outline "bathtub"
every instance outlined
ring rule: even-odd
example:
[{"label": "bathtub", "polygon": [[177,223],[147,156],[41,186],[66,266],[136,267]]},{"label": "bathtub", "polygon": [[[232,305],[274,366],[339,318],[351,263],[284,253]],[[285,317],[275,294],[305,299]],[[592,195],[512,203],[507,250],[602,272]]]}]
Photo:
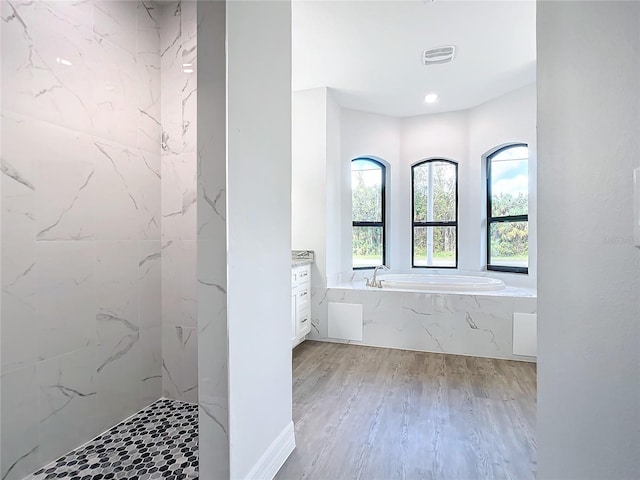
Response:
[{"label": "bathtub", "polygon": [[498,291],[504,289],[506,284],[501,280],[492,278],[472,276],[452,275],[430,275],[408,274],[390,274],[378,276],[383,289],[396,289],[440,292],[444,291],[449,292],[483,292]]},{"label": "bathtub", "polygon": [[342,342],[381,347],[513,360],[535,361],[535,354],[521,345],[535,344],[535,327],[531,327],[537,311],[537,294],[535,289],[511,285],[507,276],[502,283],[500,279],[481,277],[478,273],[458,271],[454,274],[447,272],[412,274],[386,274],[378,277],[382,282],[383,288],[367,287],[362,279],[339,283],[325,290],[312,291],[312,324],[311,339]]}]

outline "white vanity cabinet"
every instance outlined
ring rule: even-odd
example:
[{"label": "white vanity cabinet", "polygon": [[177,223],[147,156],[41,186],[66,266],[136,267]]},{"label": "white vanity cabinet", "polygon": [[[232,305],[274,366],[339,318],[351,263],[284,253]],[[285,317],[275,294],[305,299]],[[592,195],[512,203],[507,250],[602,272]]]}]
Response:
[{"label": "white vanity cabinet", "polygon": [[296,266],[292,268],[292,287],[291,308],[292,340],[292,347],[294,347],[303,341],[311,328],[311,284],[310,280],[311,274],[311,265]]}]

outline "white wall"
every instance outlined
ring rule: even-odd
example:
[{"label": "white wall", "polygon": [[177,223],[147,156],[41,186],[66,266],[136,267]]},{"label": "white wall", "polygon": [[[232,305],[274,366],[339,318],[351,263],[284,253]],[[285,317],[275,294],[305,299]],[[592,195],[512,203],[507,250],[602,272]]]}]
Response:
[{"label": "white wall", "polygon": [[[341,256],[342,260],[342,270],[347,278],[352,266],[351,230],[352,226],[351,210],[351,162],[354,158],[371,156],[383,161],[387,166],[386,172],[387,202],[386,222],[387,226],[387,245],[401,245],[403,241],[401,228],[403,212],[398,202],[393,201],[391,192],[401,192],[401,176],[397,174],[398,166],[400,159],[400,119],[348,109],[342,109],[341,116],[341,160],[343,167],[342,183],[343,215],[341,220],[342,230],[347,234],[342,236]],[[397,268],[396,256],[393,252],[387,251],[387,264],[393,268]]]},{"label": "white wall", "polygon": [[327,227],[326,222],[318,222],[318,219],[327,218],[327,140],[327,88],[318,88],[292,93],[292,204],[291,208],[292,226],[292,248],[298,250],[312,249],[316,253],[311,277],[316,285],[326,285],[326,257]]},{"label": "white wall", "polygon": [[289,1],[260,2],[227,2],[227,116],[228,136],[227,159],[228,291],[230,443],[230,477],[236,479],[257,476],[255,468],[282,433],[290,432],[289,445],[293,448],[290,302],[291,248],[291,6]]},{"label": "white wall", "polygon": [[[537,192],[536,184],[537,172],[536,121],[536,85],[532,84],[474,108],[469,111],[469,157],[471,161],[466,169],[467,175],[464,188],[471,200],[464,205],[465,211],[461,210],[461,218],[465,218],[469,227],[460,231],[461,245],[465,245],[465,258],[461,258],[461,268],[472,270],[481,270],[486,263],[486,235],[480,235],[481,242],[478,241],[478,231],[484,232],[486,227],[486,203],[483,198],[486,193],[486,164],[478,160],[497,147],[509,143],[522,142],[529,146],[529,271],[530,285],[534,287],[537,274]],[[522,276],[518,274],[501,274],[512,281]]]},{"label": "white wall", "polygon": [[491,274],[522,286],[535,286],[536,268],[536,145],[535,130],[536,122],[535,85],[530,85],[469,110],[400,119],[346,109],[342,110],[341,127],[343,171],[342,214],[341,224],[343,232],[341,249],[343,278],[348,279],[351,268],[351,222],[350,161],[359,156],[374,156],[388,162],[387,223],[387,264],[395,271],[411,271],[411,165],[426,158],[443,157],[458,161],[459,168],[459,270],[482,271],[485,264],[485,179],[481,158],[491,149],[508,143],[525,142],[530,146],[530,271],[528,276],[496,273]]},{"label": "white wall", "polygon": [[539,2],[537,12],[538,48],[538,190],[538,243],[541,254],[538,263],[538,479],[569,479],[638,478],[640,471],[640,261],[640,251],[632,245],[633,226],[632,171],[640,165],[640,2]]},{"label": "white wall", "polygon": [[466,186],[470,168],[473,160],[468,157],[469,131],[469,115],[467,111],[420,116],[404,119],[401,123],[401,161],[395,174],[400,176],[400,190],[392,194],[392,201],[398,202],[401,209],[401,244],[391,245],[392,254],[401,270],[406,271],[411,268],[411,224],[412,220],[411,203],[411,166],[421,160],[429,158],[444,158],[458,162],[458,195],[459,199],[458,212],[458,236],[458,268],[464,268],[464,259],[469,248],[463,241],[463,233],[470,228],[470,219],[466,217],[467,211],[466,204],[478,200],[469,196]]}]

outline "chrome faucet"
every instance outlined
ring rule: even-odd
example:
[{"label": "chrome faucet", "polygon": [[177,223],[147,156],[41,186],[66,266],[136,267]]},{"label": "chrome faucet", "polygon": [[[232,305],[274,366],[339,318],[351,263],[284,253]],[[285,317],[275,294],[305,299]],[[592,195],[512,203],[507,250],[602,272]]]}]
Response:
[{"label": "chrome faucet", "polygon": [[380,269],[389,270],[389,269],[390,268],[385,265],[380,265],[375,267],[373,277],[370,279],[365,277],[366,282],[366,286],[371,287],[383,288],[382,287],[382,281],[380,280],[376,280],[378,270]]}]

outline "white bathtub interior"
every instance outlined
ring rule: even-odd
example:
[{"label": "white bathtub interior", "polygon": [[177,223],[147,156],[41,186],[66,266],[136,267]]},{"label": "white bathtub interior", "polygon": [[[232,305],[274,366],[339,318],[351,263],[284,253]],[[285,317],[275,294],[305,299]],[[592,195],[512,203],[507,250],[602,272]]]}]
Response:
[{"label": "white bathtub interior", "polygon": [[430,275],[408,274],[390,274],[377,277],[381,280],[382,288],[417,290],[440,291],[468,291],[472,292],[483,291],[497,291],[505,288],[505,283],[499,279],[487,277],[456,275]]}]

